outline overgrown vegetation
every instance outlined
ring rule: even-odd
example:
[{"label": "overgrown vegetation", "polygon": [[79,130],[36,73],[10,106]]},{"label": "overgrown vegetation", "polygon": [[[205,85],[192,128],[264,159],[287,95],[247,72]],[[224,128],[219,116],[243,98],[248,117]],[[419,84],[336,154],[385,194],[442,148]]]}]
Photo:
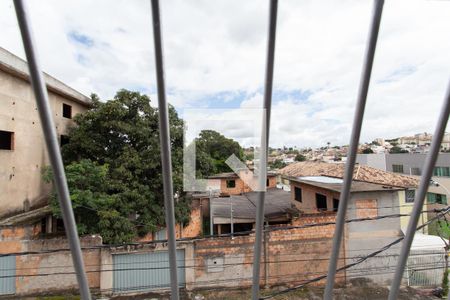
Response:
[{"label": "overgrown vegetation", "polygon": [[279,169],[283,168],[288,165],[281,159],[276,159],[272,162],[271,162],[268,164],[270,169]]},{"label": "overgrown vegetation", "polygon": [[[150,106],[150,100],[146,95],[121,89],[111,101],[100,102],[97,96],[93,95],[93,108],[74,117],[75,126],[68,131],[69,142],[62,147],[62,152],[75,215],[80,234],[97,233],[103,237],[105,243],[121,243],[131,241],[135,238],[156,230],[165,224],[164,216],[158,122],[158,110]],[[174,190],[178,198],[176,205],[176,218],[178,222],[185,223],[189,221],[189,201],[182,191],[183,122],[178,116],[174,108],[170,105],[169,109]],[[53,195],[51,205],[55,214],[60,217],[61,213],[56,196]],[[51,172],[47,171],[45,175],[47,182],[51,180]]]},{"label": "overgrown vegetation", "polygon": [[306,156],[303,156],[305,155],[299,153],[299,154],[296,155],[294,159],[296,161],[300,162],[305,161],[307,160]]},{"label": "overgrown vegetation", "polygon": [[212,130],[202,130],[199,135],[199,137],[195,139],[196,155],[196,169],[198,177],[204,177],[223,172],[231,172],[230,167],[225,162],[232,154],[236,155],[240,160],[244,160],[244,153],[240,144],[232,139],[228,138],[217,132]]},{"label": "overgrown vegetation", "polygon": [[[150,100],[146,95],[121,89],[112,100],[101,102],[96,95],[92,95],[93,106],[90,110],[74,117],[75,126],[68,131],[68,143],[61,148],[74,212],[80,234],[100,234],[105,243],[115,244],[129,242],[150,232],[154,232],[165,225],[161,162],[158,122],[158,110],[150,106]],[[203,130],[196,140],[197,170],[200,176],[206,176],[221,172],[231,171],[224,161],[234,153],[239,159],[243,159],[243,151],[239,143],[211,130]],[[173,107],[169,106],[170,127],[174,192],[177,198],[175,212],[177,222],[188,224],[190,215],[190,200],[182,190],[183,163],[183,136],[184,124]],[[55,193],[52,194],[51,206],[55,215],[61,218],[61,212]],[[52,181],[52,174],[49,168],[44,171],[44,179],[48,182]]]}]

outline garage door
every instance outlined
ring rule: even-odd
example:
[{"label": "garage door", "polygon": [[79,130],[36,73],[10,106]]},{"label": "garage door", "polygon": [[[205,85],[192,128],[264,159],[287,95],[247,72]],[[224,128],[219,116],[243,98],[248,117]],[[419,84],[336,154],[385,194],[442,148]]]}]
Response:
[{"label": "garage door", "polygon": [[0,257],[0,295],[8,295],[15,294],[16,268],[16,256],[6,256],[4,257]]},{"label": "garage door", "polygon": [[[170,282],[169,259],[167,251],[157,251],[157,252],[133,254],[123,254],[113,255],[113,288],[114,292],[141,291],[165,288],[170,287]],[[177,250],[177,262],[178,270],[177,274],[180,287],[185,287],[185,259],[184,250]]]}]

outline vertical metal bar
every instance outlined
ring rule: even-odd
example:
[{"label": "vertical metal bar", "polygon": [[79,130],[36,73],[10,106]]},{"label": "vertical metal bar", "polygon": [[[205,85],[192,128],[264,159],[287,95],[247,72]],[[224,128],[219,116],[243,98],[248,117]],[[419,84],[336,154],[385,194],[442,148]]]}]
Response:
[{"label": "vertical metal bar", "polygon": [[171,299],[175,300],[179,300],[179,291],[177,273],[176,248],[175,229],[174,204],[172,178],[171,148],[170,147],[170,132],[168,110],[168,105],[166,100],[164,76],[164,72],[162,46],[162,39],[159,0],[151,0],[151,4],[153,23],[153,28],[155,56],[158,102],[159,120],[159,125],[161,148],[162,170],[164,193],[165,215],[168,237],[168,245],[171,288]]},{"label": "vertical metal bar", "polygon": [[234,231],[233,216],[233,210],[232,197],[229,197],[230,203],[230,229],[232,239],[234,235]]},{"label": "vertical metal bar", "polygon": [[51,165],[54,175],[54,182],[58,198],[62,213],[65,229],[72,255],[74,266],[76,273],[82,299],[89,300],[91,299],[87,277],[85,272],[82,254],[68,188],[63,164],[49,100],[46,87],[38,59],[37,51],[29,18],[28,11],[22,0],[14,0],[15,9],[27,59],[31,82],[32,87],[36,98],[37,106]]},{"label": "vertical metal bar", "polygon": [[429,186],[433,171],[440,149],[442,139],[444,135],[449,116],[450,108],[450,83],[449,81],[443,105],[435,131],[432,140],[430,151],[426,158],[422,175],[420,181],[418,191],[415,198],[413,208],[408,225],[405,237],[402,246],[393,281],[392,282],[388,299],[393,300],[397,299],[398,293],[406,263],[409,255],[410,249],[414,236],[427,191]]},{"label": "vertical metal bar", "polygon": [[211,236],[214,235],[213,212],[212,203],[213,195],[212,197],[212,192],[210,189],[209,194],[209,205],[210,221],[210,234]]},{"label": "vertical metal bar", "polygon": [[267,157],[269,138],[270,120],[272,96],[275,48],[278,0],[270,0],[269,13],[269,23],[268,34],[267,55],[264,94],[264,106],[262,130],[260,155],[259,186],[257,207],[256,216],[255,241],[254,248],[253,271],[252,290],[252,299],[255,300],[259,298],[260,267],[261,259],[262,236],[264,221],[264,213],[265,191],[261,191],[265,189],[267,176]]},{"label": "vertical metal bar", "polygon": [[353,175],[361,129],[369,86],[371,74],[380,24],[384,0],[374,0],[374,8],[370,27],[368,43],[366,49],[363,68],[362,72],[352,130],[348,156],[345,168],[343,188],[341,192],[333,241],[332,251],[328,269],[327,282],[324,295],[324,300],[331,300],[332,298],[334,283],[342,238],[344,230],[346,213]]}]

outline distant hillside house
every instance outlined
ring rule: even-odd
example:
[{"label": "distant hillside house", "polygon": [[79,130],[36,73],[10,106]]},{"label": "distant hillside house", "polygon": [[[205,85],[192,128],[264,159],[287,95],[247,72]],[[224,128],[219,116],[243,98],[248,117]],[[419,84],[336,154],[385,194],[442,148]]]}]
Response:
[{"label": "distant hillside house", "polygon": [[[251,187],[247,184],[240,178],[245,178],[247,182],[251,182],[256,183],[256,177],[254,177],[252,171],[248,170],[243,170],[239,172],[239,175],[233,172],[222,173],[213,175],[208,177],[208,188],[215,191],[220,192],[221,195],[238,195],[252,191]],[[267,189],[276,187],[276,178],[277,174],[270,172],[267,174],[266,185]]]}]

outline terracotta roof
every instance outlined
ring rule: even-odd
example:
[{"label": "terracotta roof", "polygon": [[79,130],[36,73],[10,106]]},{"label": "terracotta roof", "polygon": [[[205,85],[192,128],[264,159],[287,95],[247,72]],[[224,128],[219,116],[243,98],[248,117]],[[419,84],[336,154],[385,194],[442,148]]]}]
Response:
[{"label": "terracotta roof", "polygon": [[236,173],[232,172],[226,172],[224,173],[220,173],[213,175],[207,177],[210,179],[214,179],[231,178],[238,178],[238,175]]},{"label": "terracotta roof", "polygon": [[[237,178],[239,177],[236,173],[232,172],[223,172],[225,173],[220,173],[209,176],[206,178],[213,179],[218,179],[233,178]],[[277,176],[277,173],[269,171],[267,173],[267,177],[272,177]]]},{"label": "terracotta roof", "polygon": [[[358,181],[362,181],[372,183],[390,186],[406,188],[417,187],[419,182],[416,178],[385,171],[367,166],[364,166],[356,164],[355,167],[353,179]],[[279,171],[279,174],[285,177],[323,176],[339,178],[343,178],[345,166],[345,164],[337,164],[307,161],[305,162],[298,162],[287,166]]]},{"label": "terracotta roof", "polygon": [[[387,191],[397,191],[403,189],[403,188],[384,185],[378,184],[362,181],[353,181],[352,183],[350,192],[364,192]],[[311,177],[288,177],[288,179],[292,181],[306,184],[318,187],[337,192],[341,193],[343,186],[343,182],[339,183],[331,182],[324,182],[316,181]],[[320,176],[315,178],[321,178]],[[328,176],[324,178],[329,178]]]}]

